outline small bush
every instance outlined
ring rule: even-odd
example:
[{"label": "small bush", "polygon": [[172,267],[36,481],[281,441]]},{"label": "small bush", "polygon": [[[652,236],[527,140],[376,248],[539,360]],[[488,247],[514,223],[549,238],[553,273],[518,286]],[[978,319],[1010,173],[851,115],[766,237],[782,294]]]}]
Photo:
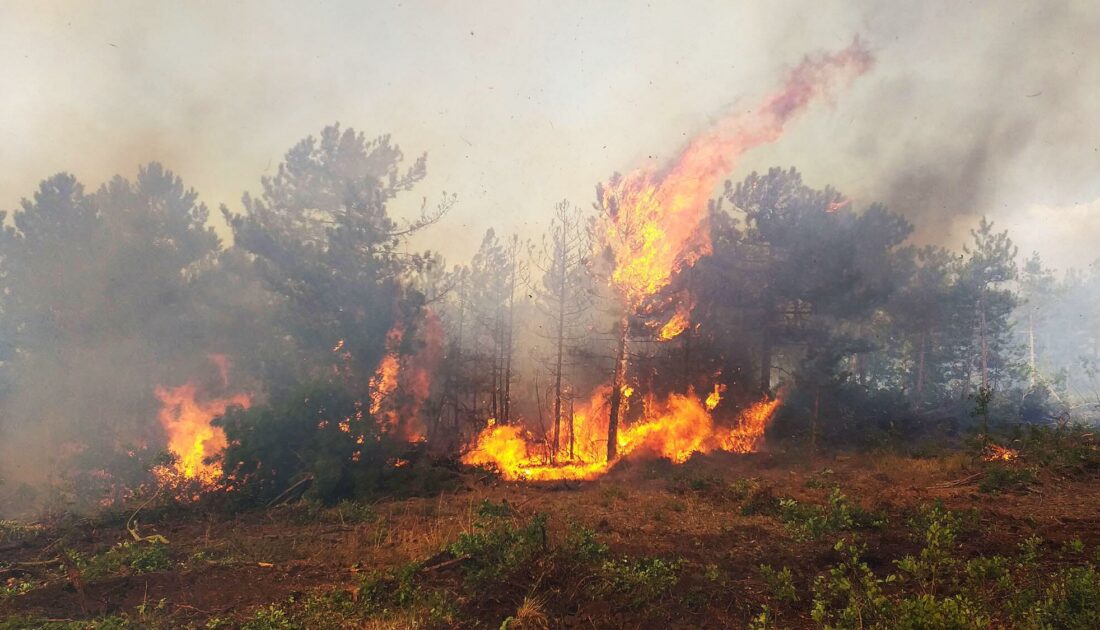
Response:
[{"label": "small bush", "polygon": [[241,625],[241,630],[296,630],[300,627],[292,622],[286,612],[280,608],[274,605],[269,606],[256,610],[253,614],[246,622]]},{"label": "small bush", "polygon": [[800,503],[792,499],[779,499],[779,516],[793,535],[799,540],[816,540],[827,534],[859,528],[879,528],[884,522],[883,517],[868,512],[852,504],[838,487],[834,487],[825,506]]},{"label": "small bush", "polygon": [[1035,627],[1040,627],[1079,630],[1093,629],[1100,627],[1100,576],[1092,565],[1061,569],[1048,580],[1049,584],[1042,599],[1028,614],[1028,621]]},{"label": "small bush", "polygon": [[794,585],[792,573],[789,567],[785,567],[778,572],[769,565],[763,564],[758,568],[773,598],[783,602],[793,602],[798,601],[797,591]]},{"label": "small bush", "polygon": [[996,493],[1006,491],[1017,491],[1025,488],[1036,481],[1036,477],[1031,470],[1024,468],[1017,468],[1001,465],[991,465],[987,471],[985,476],[979,484],[979,490],[984,493]]},{"label": "small bush", "polygon": [[956,555],[957,548],[956,541],[959,529],[959,521],[956,515],[939,505],[924,509],[918,521],[924,524],[923,540],[924,546],[917,557],[909,555],[895,563],[903,573],[917,581],[927,593],[934,594],[939,584],[952,574],[958,562]]},{"label": "small bush", "polygon": [[572,523],[565,541],[560,551],[561,555],[580,564],[590,564],[602,561],[608,555],[608,546],[598,541],[595,532],[588,528]]},{"label": "small bush", "polygon": [[118,544],[107,551],[88,558],[71,550],[66,552],[76,563],[85,578],[92,580],[127,572],[137,574],[165,570],[171,567],[171,562],[166,545],[156,542],[127,541]]},{"label": "small bush", "polygon": [[639,605],[655,600],[670,591],[678,581],[682,560],[669,561],[658,558],[637,558],[624,557],[603,562],[599,573],[605,590],[623,595],[632,605]]},{"label": "small bush", "polygon": [[478,509],[479,520],[475,522],[473,531],[461,533],[457,541],[448,547],[448,551],[457,557],[465,556],[470,559],[462,564],[468,586],[476,589],[504,581],[525,564],[547,550],[546,514],[537,515],[524,525],[518,526],[503,514],[512,513],[511,507],[505,504],[499,505],[485,502]]}]

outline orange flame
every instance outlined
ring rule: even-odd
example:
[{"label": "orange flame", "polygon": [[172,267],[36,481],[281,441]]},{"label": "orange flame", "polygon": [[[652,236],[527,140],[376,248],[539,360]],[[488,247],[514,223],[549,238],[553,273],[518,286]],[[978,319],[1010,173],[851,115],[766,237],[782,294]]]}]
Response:
[{"label": "orange flame", "polygon": [[418,350],[411,354],[400,355],[399,349],[405,334],[405,328],[400,322],[394,325],[387,334],[386,345],[387,353],[378,366],[369,383],[370,391],[370,414],[380,420],[386,431],[412,442],[426,440],[426,431],[421,415],[422,408],[430,393],[431,376],[442,358],[444,332],[438,316],[432,310],[425,310],[422,322],[415,330]]},{"label": "orange flame", "polygon": [[670,340],[678,336],[687,329],[690,324],[690,311],[678,310],[666,324],[660,329],[659,338],[663,341]]},{"label": "orange flame", "polygon": [[397,348],[400,344],[404,335],[404,327],[399,323],[394,324],[386,336],[386,345],[387,353],[380,362],[369,382],[371,403],[370,408],[371,415],[378,415],[382,408],[383,402],[397,389],[400,364],[397,352]]},{"label": "orange flame", "polygon": [[[626,427],[618,434],[619,457],[627,457],[634,453],[648,453],[682,464],[694,454],[719,451],[746,453],[758,450],[763,440],[766,427],[779,404],[779,399],[765,399],[742,411],[735,425],[730,427],[716,425],[710,412],[710,401],[721,395],[717,386],[705,403],[692,395],[671,394],[664,402],[647,401],[646,419]],[[599,440],[606,437],[606,420],[600,427],[597,398],[608,394],[605,386],[593,397],[593,403],[574,418],[577,460],[557,465],[548,464],[546,447],[536,442],[522,427],[515,425],[499,425],[492,421],[479,435],[474,448],[463,457],[463,463],[495,467],[507,480],[593,479],[605,473],[613,463],[601,460],[602,449]]]},{"label": "orange flame", "polygon": [[987,445],[983,454],[983,460],[988,461],[1010,461],[1015,459],[1019,456],[1019,452],[1015,449],[1001,446],[992,443]]},{"label": "orange flame", "polygon": [[828,93],[835,84],[848,84],[871,67],[873,60],[869,52],[857,41],[838,53],[805,58],[788,76],[783,86],[755,108],[737,111],[721,120],[708,131],[694,138],[671,165],[661,170],[649,166],[624,177],[617,177],[601,188],[601,204],[608,212],[601,227],[601,241],[613,254],[614,264],[611,279],[622,295],[628,308],[634,308],[669,284],[672,276],[711,251],[709,236],[704,227],[709,199],[721,179],[729,174],[740,157],[752,148],[778,140],[788,122],[806,110],[814,98]]},{"label": "orange flame", "polygon": [[712,411],[717,407],[721,400],[722,394],[725,390],[725,385],[716,383],[711,393],[706,397],[705,404],[708,411]]},{"label": "orange flame", "polygon": [[231,406],[250,407],[251,397],[247,394],[237,394],[229,397],[200,400],[196,384],[189,382],[177,387],[157,387],[155,393],[161,404],[158,418],[168,437],[167,449],[177,457],[173,469],[157,471],[163,482],[172,477],[197,480],[204,484],[212,484],[221,477],[222,471],[220,463],[207,461],[217,456],[228,444],[223,430],[211,424],[213,419],[223,414]]}]

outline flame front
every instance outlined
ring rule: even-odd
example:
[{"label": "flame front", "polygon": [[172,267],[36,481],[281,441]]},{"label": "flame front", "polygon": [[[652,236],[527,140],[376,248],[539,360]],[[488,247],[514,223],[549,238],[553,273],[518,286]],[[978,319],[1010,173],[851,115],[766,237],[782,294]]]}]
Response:
[{"label": "flame front", "polygon": [[173,468],[158,471],[158,476],[164,481],[171,476],[197,480],[204,484],[212,484],[222,476],[221,464],[213,460],[227,445],[226,437],[221,428],[212,425],[212,421],[234,405],[247,408],[251,403],[251,397],[245,393],[222,398],[202,399],[195,384],[190,382],[177,387],[158,387],[154,392],[161,404],[158,418],[168,437],[167,448],[176,458]]},{"label": "flame front", "polygon": [[[779,399],[764,399],[741,412],[733,426],[722,426],[715,423],[709,405],[719,391],[717,387],[704,402],[690,392],[686,395],[673,394],[663,401],[647,400],[645,419],[625,427],[618,437],[620,458],[645,453],[683,464],[695,453],[727,452],[746,453],[758,451],[767,426],[779,404]],[[606,473],[612,463],[602,459],[602,440],[606,438],[606,415],[599,412],[603,402],[598,399],[607,395],[608,389],[603,387],[574,419],[575,456],[573,461],[555,465],[548,464],[547,447],[537,442],[522,428],[516,425],[500,425],[491,421],[478,437],[475,447],[462,458],[465,464],[495,467],[507,480],[529,480],[592,479]]]}]

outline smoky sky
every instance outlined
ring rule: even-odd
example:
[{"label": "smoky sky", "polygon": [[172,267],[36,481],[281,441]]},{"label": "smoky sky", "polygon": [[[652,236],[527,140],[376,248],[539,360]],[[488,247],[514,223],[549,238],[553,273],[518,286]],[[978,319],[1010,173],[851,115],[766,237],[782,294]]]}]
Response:
[{"label": "smoky sky", "polygon": [[207,204],[238,206],[241,192],[255,189],[294,142],[336,120],[370,134],[391,133],[408,155],[429,153],[429,178],[397,208],[409,211],[446,190],[460,201],[442,225],[416,243],[460,260],[468,257],[488,227],[534,235],[563,197],[587,207],[596,182],[615,172],[672,157],[687,138],[732,109],[755,102],[807,53],[844,48],[856,35],[876,54],[876,67],[849,89],[795,122],[777,144],[750,153],[731,177],[775,165],[799,167],[813,186],[832,184],[861,203],[881,200],[916,223],[916,240],[956,245],[982,213],[1010,229],[1023,250],[1038,249],[1056,265],[1085,265],[1093,259],[1092,236],[1100,232],[1100,63],[1100,7],[1094,2],[740,2],[317,2],[313,3],[15,2],[0,5],[0,208],[12,209],[42,178],[60,170],[72,171],[91,189],[115,173],[132,173],[139,163],[160,159],[199,191]]}]

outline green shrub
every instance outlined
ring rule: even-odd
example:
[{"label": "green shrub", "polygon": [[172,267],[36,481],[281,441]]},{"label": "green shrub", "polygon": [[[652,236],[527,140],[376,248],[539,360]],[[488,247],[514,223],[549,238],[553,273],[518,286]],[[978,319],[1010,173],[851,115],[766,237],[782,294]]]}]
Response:
[{"label": "green shrub", "polygon": [[890,602],[883,591],[883,584],[894,581],[895,575],[880,580],[861,558],[863,547],[840,539],[834,546],[835,550],[843,555],[843,560],[815,579],[813,590],[812,617],[815,621],[828,627],[846,628],[875,627],[889,621]]},{"label": "green shrub", "polygon": [[600,569],[600,576],[605,590],[624,596],[634,606],[655,600],[670,591],[678,583],[682,560],[669,561],[658,558],[639,558],[623,557],[605,561]]},{"label": "green shrub", "polygon": [[899,630],[967,630],[985,628],[989,626],[990,620],[976,605],[963,596],[939,597],[929,594],[924,594],[903,599],[897,604],[892,619],[887,627]]},{"label": "green shrub", "polygon": [[[306,495],[329,505],[342,499],[404,493],[414,487],[442,484],[442,474],[410,445],[383,432],[377,420],[370,415],[368,406],[340,385],[322,382],[302,385],[273,395],[270,403],[245,409],[233,407],[214,423],[224,429],[229,444],[224,461],[236,463],[236,468],[226,471],[237,480],[238,492],[233,496],[247,504],[265,504],[308,475],[313,477]],[[411,464],[398,468],[390,464],[397,457],[416,459]]]},{"label": "green shrub", "polygon": [[0,519],[0,543],[28,540],[32,539],[38,536],[44,529],[41,525],[31,524],[13,520],[6,520]]},{"label": "green shrub", "polygon": [[848,499],[838,487],[834,487],[830,493],[825,507],[801,503],[789,498],[779,499],[779,516],[793,535],[799,540],[816,540],[827,534],[859,528],[868,528],[879,527],[885,522],[881,516],[867,512],[849,503]]},{"label": "green shrub", "polygon": [[792,573],[789,567],[785,567],[778,572],[769,565],[763,564],[758,568],[773,598],[783,602],[793,602],[798,601],[797,591],[794,585]]},{"label": "green shrub", "polygon": [[957,546],[956,541],[959,529],[959,522],[956,515],[938,504],[922,511],[919,521],[924,523],[923,541],[924,545],[917,557],[907,556],[895,563],[901,571],[917,581],[927,593],[935,594],[940,583],[953,573],[958,561],[956,557]]},{"label": "green shrub", "polygon": [[301,627],[292,622],[286,612],[277,606],[273,605],[256,610],[250,618],[241,625],[241,630],[296,630]]},{"label": "green shrub", "polygon": [[539,514],[522,526],[518,526],[503,514],[512,512],[511,508],[485,502],[478,509],[479,518],[474,524],[473,531],[461,533],[457,540],[446,550],[458,557],[466,556],[468,560],[461,565],[468,585],[476,589],[504,581],[539,554],[547,551],[546,514]]},{"label": "green shrub", "polygon": [[608,546],[598,541],[595,532],[591,529],[571,522],[568,534],[560,551],[563,556],[580,564],[590,564],[602,561],[608,554]]},{"label": "green shrub", "polygon": [[1048,584],[1043,597],[1027,616],[1027,622],[1035,627],[1081,630],[1100,628],[1100,576],[1092,565],[1073,567],[1060,570],[1047,580]]},{"label": "green shrub", "polygon": [[1021,490],[1036,481],[1035,475],[1031,470],[1024,468],[1017,468],[1005,465],[994,464],[989,466],[985,476],[979,483],[979,490],[984,493],[994,493]]},{"label": "green shrub", "polygon": [[65,551],[76,563],[85,578],[93,580],[126,572],[138,574],[170,569],[172,563],[165,544],[157,542],[133,541],[126,541],[118,544],[107,551],[89,558],[71,550]]}]

